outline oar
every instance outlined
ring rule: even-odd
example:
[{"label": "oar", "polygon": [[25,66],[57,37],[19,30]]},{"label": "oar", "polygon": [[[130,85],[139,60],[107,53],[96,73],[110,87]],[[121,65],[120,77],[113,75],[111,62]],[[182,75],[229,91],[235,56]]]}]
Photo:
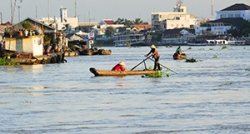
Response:
[{"label": "oar", "polygon": [[130,70],[132,71],[133,70],[138,66],[144,62],[148,59],[150,58],[150,56],[146,58],[135,66]]},{"label": "oar", "polygon": [[[159,63],[161,66],[167,69],[168,69],[173,72],[177,74],[178,74],[178,73],[167,67]],[[155,61],[151,58],[148,58],[152,61]]]}]

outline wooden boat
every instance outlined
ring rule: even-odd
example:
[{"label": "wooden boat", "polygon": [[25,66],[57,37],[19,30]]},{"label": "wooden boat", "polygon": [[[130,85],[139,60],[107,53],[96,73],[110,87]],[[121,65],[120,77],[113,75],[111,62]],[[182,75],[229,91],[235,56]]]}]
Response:
[{"label": "wooden boat", "polygon": [[112,51],[110,50],[103,49],[99,49],[98,52],[99,55],[111,55]]},{"label": "wooden boat", "polygon": [[173,58],[175,60],[181,60],[186,59],[186,54],[184,53],[174,53]]},{"label": "wooden boat", "polygon": [[79,55],[90,55],[88,56],[93,55],[98,55],[98,50],[96,49],[83,49],[79,51]]},{"label": "wooden boat", "polygon": [[90,68],[89,70],[96,76],[120,76],[135,75],[139,75],[152,74],[158,72],[154,70],[137,70],[129,71],[131,70],[125,71],[119,71],[103,70],[98,70],[94,68]]},{"label": "wooden boat", "polygon": [[101,49],[82,49],[84,50],[80,50],[79,53],[81,55],[111,55],[112,51],[111,53],[111,50]]}]

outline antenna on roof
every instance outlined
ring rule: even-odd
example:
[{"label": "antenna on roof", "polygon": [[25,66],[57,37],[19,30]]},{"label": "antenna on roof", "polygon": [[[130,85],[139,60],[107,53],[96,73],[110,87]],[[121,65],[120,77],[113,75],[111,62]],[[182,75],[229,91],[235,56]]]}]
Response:
[{"label": "antenna on roof", "polygon": [[214,0],[211,0],[211,18],[214,18]]},{"label": "antenna on roof", "polygon": [[75,0],[75,18],[77,15],[77,0]]},{"label": "antenna on roof", "polygon": [[180,12],[181,8],[181,7],[183,4],[182,0],[177,0],[176,5],[175,9],[174,7],[174,12]]},{"label": "antenna on roof", "polygon": [[[15,13],[16,6],[17,4],[17,0],[12,1],[14,0],[10,0],[11,6],[11,24],[13,24]],[[19,15],[20,15],[20,7],[18,7],[19,9]],[[18,0],[20,1],[21,4],[22,2],[22,0]],[[20,16],[19,16],[19,17],[20,17]]]}]

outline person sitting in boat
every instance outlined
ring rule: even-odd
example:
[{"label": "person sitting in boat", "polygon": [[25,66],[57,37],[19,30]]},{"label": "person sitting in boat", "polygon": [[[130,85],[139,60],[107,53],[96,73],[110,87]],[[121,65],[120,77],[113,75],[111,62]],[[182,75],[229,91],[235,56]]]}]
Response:
[{"label": "person sitting in boat", "polygon": [[113,67],[112,70],[113,71],[126,71],[125,64],[126,63],[122,61],[120,62]]},{"label": "person sitting in boat", "polygon": [[151,55],[154,59],[154,70],[161,70],[160,63],[159,64],[160,55],[158,51],[159,50],[157,50],[155,45],[151,45],[150,47],[151,49],[149,53],[144,56],[148,57],[151,53]]},{"label": "person sitting in boat", "polygon": [[182,52],[182,51],[180,46],[178,46],[177,50],[176,48],[176,53],[179,54],[183,53]]}]

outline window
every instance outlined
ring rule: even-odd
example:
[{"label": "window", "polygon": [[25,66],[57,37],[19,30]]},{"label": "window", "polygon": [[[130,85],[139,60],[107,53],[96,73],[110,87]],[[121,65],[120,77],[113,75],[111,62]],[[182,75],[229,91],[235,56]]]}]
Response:
[{"label": "window", "polygon": [[240,14],[235,14],[236,19],[237,18],[240,18],[241,17]]}]

